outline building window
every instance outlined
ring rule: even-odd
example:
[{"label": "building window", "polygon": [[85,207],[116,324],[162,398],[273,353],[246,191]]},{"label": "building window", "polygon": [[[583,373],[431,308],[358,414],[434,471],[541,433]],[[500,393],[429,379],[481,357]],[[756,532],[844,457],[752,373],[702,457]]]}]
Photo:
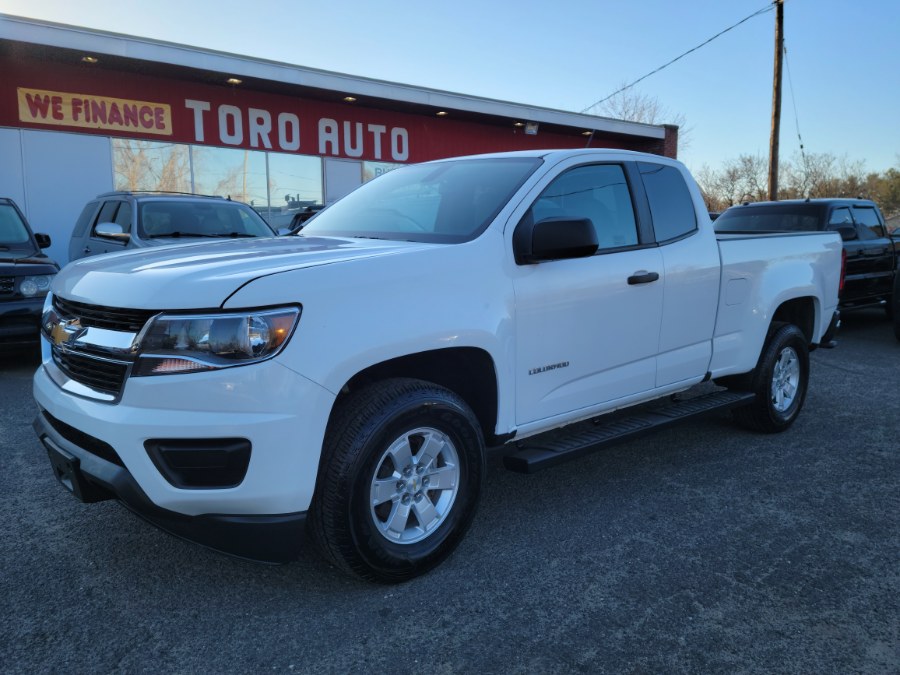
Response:
[{"label": "building window", "polygon": [[268,205],[266,159],[265,152],[246,150],[199,146],[192,146],[192,153],[195,193],[221,196],[245,203],[258,208],[266,209]]},{"label": "building window", "polygon": [[267,212],[259,211],[273,228],[290,227],[296,215],[301,220],[317,211],[324,204],[323,187],[323,166],[321,157],[272,153],[268,154],[268,179],[270,202]]},{"label": "building window", "polygon": [[113,165],[115,190],[128,191],[156,191],[191,192],[190,148],[186,145],[182,145],[138,140],[113,138],[112,143]]},{"label": "building window", "polygon": [[220,196],[251,205],[273,228],[288,227],[298,211],[317,211],[324,202],[322,158],[318,157],[205,146],[193,146],[125,139],[112,139],[113,163],[116,190],[181,192]]}]

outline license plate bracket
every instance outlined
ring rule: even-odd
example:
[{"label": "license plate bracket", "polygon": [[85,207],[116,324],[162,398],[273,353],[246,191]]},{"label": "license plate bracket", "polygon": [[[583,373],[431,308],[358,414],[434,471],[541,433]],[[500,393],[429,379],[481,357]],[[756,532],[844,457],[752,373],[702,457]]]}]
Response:
[{"label": "license plate bracket", "polygon": [[55,476],[60,483],[65,488],[78,500],[85,503],[90,503],[102,501],[113,498],[112,494],[105,489],[92,483],[82,472],[79,459],[58,447],[47,439],[43,440]]}]

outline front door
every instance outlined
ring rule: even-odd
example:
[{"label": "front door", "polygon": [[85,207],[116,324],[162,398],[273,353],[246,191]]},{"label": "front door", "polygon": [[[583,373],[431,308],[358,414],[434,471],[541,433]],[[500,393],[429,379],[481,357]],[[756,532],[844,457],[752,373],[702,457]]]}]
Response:
[{"label": "front door", "polygon": [[535,222],[551,217],[590,218],[596,228],[600,247],[596,255],[585,258],[545,262],[523,266],[514,282],[516,301],[516,369],[517,388],[516,417],[519,426],[575,411],[601,406],[654,388],[663,299],[664,274],[660,249],[640,241],[630,187],[623,164],[593,164],[573,167],[553,180],[529,208]]}]

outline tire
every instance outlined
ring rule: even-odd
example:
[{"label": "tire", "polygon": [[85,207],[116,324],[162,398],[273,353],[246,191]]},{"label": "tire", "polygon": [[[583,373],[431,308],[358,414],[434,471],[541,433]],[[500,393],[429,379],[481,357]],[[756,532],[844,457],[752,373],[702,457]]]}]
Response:
[{"label": "tire", "polygon": [[399,583],[421,575],[439,564],[454,550],[469,527],[477,507],[485,471],[484,441],[479,423],[467,404],[456,394],[440,386],[414,379],[393,379],[376,383],[349,395],[334,414],[326,435],[318,480],[308,522],[310,536],[325,557],[343,571],[364,579],[385,583]]},{"label": "tire", "polygon": [[804,403],[808,385],[809,367],[808,346],[803,333],[793,324],[780,324],[772,327],[756,367],[751,373],[746,390],[755,393],[756,397],[749,405],[734,409],[733,416],[740,425],[753,430],[769,433],[780,432],[790,427],[796,419]]}]

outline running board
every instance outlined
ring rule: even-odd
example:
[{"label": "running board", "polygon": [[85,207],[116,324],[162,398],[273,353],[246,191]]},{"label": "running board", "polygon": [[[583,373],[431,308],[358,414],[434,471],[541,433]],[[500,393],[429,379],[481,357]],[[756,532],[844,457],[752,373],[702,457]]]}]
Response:
[{"label": "running board", "polygon": [[755,400],[753,393],[724,390],[684,400],[666,403],[654,408],[642,408],[633,414],[607,421],[600,417],[591,422],[580,423],[526,439],[520,442],[517,450],[504,457],[504,466],[511,471],[530,474],[588,454],[613,444],[631,439],[703,415],[748,404]]}]

